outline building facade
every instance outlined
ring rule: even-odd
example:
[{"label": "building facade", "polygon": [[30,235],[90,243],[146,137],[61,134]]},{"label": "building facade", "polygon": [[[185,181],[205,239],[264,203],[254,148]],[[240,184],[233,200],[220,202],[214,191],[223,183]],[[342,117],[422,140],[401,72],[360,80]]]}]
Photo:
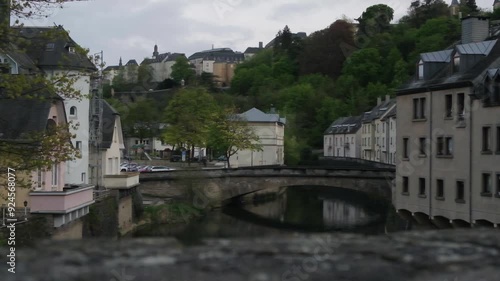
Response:
[{"label": "building facade", "polygon": [[488,18],[469,17],[462,20],[462,43],[443,51],[421,54],[421,59],[417,67],[417,78],[397,91],[397,157],[398,163],[397,167],[395,205],[398,212],[404,216],[414,218],[418,221],[430,221],[436,225],[446,227],[450,225],[480,225],[497,226],[500,222],[500,151],[500,79],[498,72],[500,65],[500,45],[497,38],[488,38]]},{"label": "building facade", "polygon": [[341,157],[360,158],[361,154],[361,116],[342,117],[334,121],[324,133],[324,157]]},{"label": "building facade", "polygon": [[255,108],[253,108],[239,115],[239,117],[247,122],[249,127],[253,129],[256,134],[259,138],[259,142],[262,147],[261,151],[245,150],[239,151],[234,155],[230,157],[230,162],[232,166],[239,167],[254,166],[277,165],[284,165],[284,139],[286,119],[279,116],[279,114],[273,113],[265,113]]},{"label": "building facade", "polygon": [[394,108],[396,101],[388,96],[386,96],[384,101],[379,97],[377,100],[377,104],[371,111],[365,112],[362,118],[361,137],[361,158],[366,160],[387,163],[389,163],[390,156],[388,152],[388,148],[387,141],[390,140],[390,127],[388,130],[387,123],[384,117]]}]

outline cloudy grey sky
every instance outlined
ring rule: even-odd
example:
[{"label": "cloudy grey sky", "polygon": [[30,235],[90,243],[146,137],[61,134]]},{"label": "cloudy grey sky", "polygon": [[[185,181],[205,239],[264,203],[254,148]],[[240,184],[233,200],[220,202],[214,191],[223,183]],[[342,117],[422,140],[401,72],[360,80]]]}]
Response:
[{"label": "cloudy grey sky", "polygon": [[[405,14],[412,0],[243,0],[91,0],[86,2],[76,2],[65,4],[64,9],[53,10],[48,18],[41,20],[29,20],[25,25],[47,25],[60,24],[70,31],[72,38],[84,47],[91,49],[92,54],[104,50],[104,57],[107,65],[116,65],[121,56],[124,63],[130,59],[135,59],[140,63],[143,58],[152,56],[154,43],[158,44],[160,52],[175,52],[184,53],[188,56],[195,52],[212,48],[212,44],[216,47],[227,47],[243,52],[248,46],[257,47],[259,41],[268,42],[287,24],[293,32],[304,31],[308,34],[326,27],[344,16],[353,19],[359,17],[366,8],[372,5],[382,3],[391,6],[395,11],[395,18],[398,19]],[[493,0],[476,0],[477,4],[482,8],[491,9]]]}]

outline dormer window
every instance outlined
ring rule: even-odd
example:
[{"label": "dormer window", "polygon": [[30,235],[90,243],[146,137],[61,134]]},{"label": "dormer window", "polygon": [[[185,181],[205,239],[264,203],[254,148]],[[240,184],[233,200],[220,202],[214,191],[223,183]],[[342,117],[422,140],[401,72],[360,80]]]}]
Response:
[{"label": "dormer window", "polygon": [[422,60],[420,60],[418,64],[418,78],[419,80],[423,80],[424,78],[424,64]]},{"label": "dormer window", "polygon": [[71,53],[75,53],[75,47],[70,46],[69,48],[68,46],[68,52]]},{"label": "dormer window", "polygon": [[460,56],[457,52],[457,55],[456,53],[453,59],[453,73],[455,73],[459,72],[460,68]]},{"label": "dormer window", "polygon": [[47,43],[46,46],[46,51],[54,51],[55,45],[54,43]]}]

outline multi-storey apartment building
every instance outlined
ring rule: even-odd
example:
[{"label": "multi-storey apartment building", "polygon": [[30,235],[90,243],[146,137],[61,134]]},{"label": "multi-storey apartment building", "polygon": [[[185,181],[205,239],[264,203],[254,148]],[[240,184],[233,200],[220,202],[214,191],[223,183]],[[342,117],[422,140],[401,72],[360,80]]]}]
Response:
[{"label": "multi-storey apartment building", "polygon": [[384,116],[392,109],[395,103],[395,100],[391,100],[389,96],[386,96],[384,101],[380,98],[378,98],[376,106],[371,111],[365,112],[362,118],[361,137],[361,158],[367,160],[387,163],[389,162],[386,156],[387,145],[386,141],[387,141],[390,130],[386,130],[386,122],[382,121]]},{"label": "multi-storey apartment building", "polygon": [[360,158],[361,148],[361,116],[353,116],[349,117],[342,117],[334,121],[324,133],[324,157],[343,157]]},{"label": "multi-storey apartment building", "polygon": [[398,212],[404,216],[412,217],[420,221],[429,220],[439,226],[475,224],[497,226],[500,222],[500,131],[500,45],[496,36],[490,36],[489,19],[480,17],[467,17],[462,20],[462,42],[447,50],[421,54],[415,79],[397,91],[397,162],[395,205]]}]

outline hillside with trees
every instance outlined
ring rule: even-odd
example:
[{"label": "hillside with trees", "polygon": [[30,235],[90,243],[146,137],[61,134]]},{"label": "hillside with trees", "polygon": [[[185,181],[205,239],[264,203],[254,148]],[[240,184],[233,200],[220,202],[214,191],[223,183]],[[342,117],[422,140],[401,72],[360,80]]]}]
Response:
[{"label": "hillside with trees", "polygon": [[[266,111],[275,108],[288,119],[285,140],[285,162],[290,165],[313,159],[313,151],[322,148],[324,130],[336,119],[342,116],[359,115],[373,107],[378,97],[389,95],[394,96],[395,90],[413,76],[420,53],[439,50],[447,48],[460,39],[460,20],[451,14],[448,4],[441,0],[413,1],[404,17],[394,24],[394,10],[386,5],[380,4],[368,7],[354,22],[347,19],[337,20],[324,29],[314,32],[304,39],[294,36],[290,27],[286,26],[277,33],[272,48],[262,50],[251,59],[238,65],[229,90],[224,91],[218,90],[211,81],[210,75],[204,75],[187,79],[185,89],[196,91],[200,88],[205,89],[202,93],[212,96],[205,101],[211,107],[214,102],[220,111],[232,111],[243,112],[253,107]],[[473,1],[464,1],[459,8],[463,14],[480,14],[495,17],[494,13],[479,10]],[[210,128],[223,128],[207,124],[203,132],[204,140],[186,141],[191,145],[198,143],[210,144]],[[149,117],[163,122],[172,121],[185,111],[181,111],[175,114],[160,114],[155,118]],[[178,109],[171,104],[160,104],[156,103],[154,107],[162,111],[174,111]],[[173,78],[173,94],[181,88],[178,76]],[[180,73],[190,71],[185,61],[175,70]],[[171,140],[180,137],[164,131],[164,136]],[[186,110],[198,106],[185,104]]]}]

